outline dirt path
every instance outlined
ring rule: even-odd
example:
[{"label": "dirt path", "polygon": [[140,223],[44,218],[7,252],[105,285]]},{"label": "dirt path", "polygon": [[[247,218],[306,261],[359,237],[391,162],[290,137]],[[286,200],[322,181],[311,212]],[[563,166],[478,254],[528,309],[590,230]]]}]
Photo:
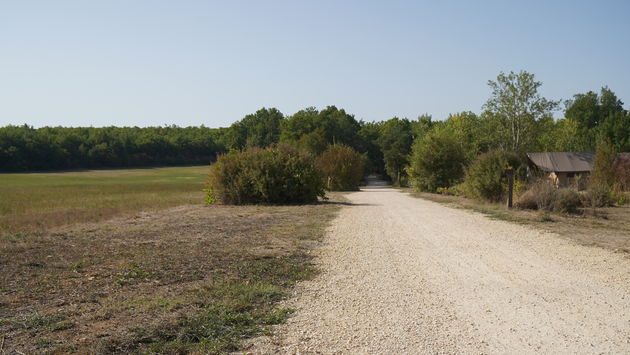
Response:
[{"label": "dirt path", "polygon": [[467,211],[448,208],[433,202],[417,199],[390,188],[374,188],[346,195],[353,205],[343,209],[331,228],[317,261],[324,272],[314,280],[303,283],[287,305],[298,310],[288,323],[279,327],[274,338],[256,342],[251,352],[310,353],[472,353],[509,354],[538,353],[630,353],[630,258],[625,254],[572,244],[553,235],[510,223],[495,220]]}]

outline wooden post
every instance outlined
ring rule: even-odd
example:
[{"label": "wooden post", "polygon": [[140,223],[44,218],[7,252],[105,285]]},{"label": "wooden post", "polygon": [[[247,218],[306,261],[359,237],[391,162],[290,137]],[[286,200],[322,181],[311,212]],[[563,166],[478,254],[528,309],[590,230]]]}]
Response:
[{"label": "wooden post", "polygon": [[505,172],[507,176],[508,180],[508,195],[507,206],[508,208],[512,208],[513,204],[513,185],[514,181],[513,176],[513,170],[512,168],[508,168]]}]

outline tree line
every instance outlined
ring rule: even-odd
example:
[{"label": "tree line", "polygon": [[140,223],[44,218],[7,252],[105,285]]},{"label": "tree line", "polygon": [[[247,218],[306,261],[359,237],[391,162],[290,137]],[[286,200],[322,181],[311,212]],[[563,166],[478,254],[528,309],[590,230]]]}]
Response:
[{"label": "tree line", "polygon": [[10,126],[0,128],[0,171],[18,171],[105,167],[128,167],[135,166],[210,163],[221,153],[253,147],[265,147],[282,141],[318,156],[331,144],[344,144],[364,155],[366,171],[382,173],[398,184],[406,183],[410,175],[438,174],[422,181],[427,189],[445,187],[462,177],[466,166],[480,154],[497,149],[519,153],[531,151],[593,151],[602,141],[611,144],[619,151],[630,151],[630,113],[623,108],[623,102],[606,86],[598,92],[578,93],[564,103],[564,118],[554,120],[553,113],[560,110],[561,102],[547,99],[539,94],[541,84],[531,72],[499,73],[496,79],[488,82],[491,94],[480,113],[464,112],[451,114],[445,121],[434,121],[430,115],[422,115],[415,119],[393,117],[379,122],[364,122],[343,110],[332,105],[320,110],[310,106],[291,115],[285,115],[275,108],[262,108],[225,128],[189,127],[126,127],[82,128]]},{"label": "tree line", "polygon": [[72,128],[68,127],[45,127],[36,129],[26,125],[21,126],[8,126],[0,128],[0,171],[9,172],[111,167],[130,167],[190,164],[207,164],[219,153],[225,150],[222,140],[226,129],[213,129],[205,127],[189,127],[183,128],[174,126],[141,128],[137,127],[105,127],[101,128],[87,127]]}]

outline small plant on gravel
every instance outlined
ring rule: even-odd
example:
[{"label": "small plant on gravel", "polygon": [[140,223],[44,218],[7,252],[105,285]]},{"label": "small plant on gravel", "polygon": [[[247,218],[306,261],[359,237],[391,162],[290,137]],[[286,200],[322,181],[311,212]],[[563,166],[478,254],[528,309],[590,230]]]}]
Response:
[{"label": "small plant on gravel", "polygon": [[206,201],[210,203],[219,202],[225,204],[272,204],[309,203],[317,201],[318,197],[325,197],[323,179],[315,166],[314,157],[309,153],[297,150],[289,145],[280,144],[263,149],[253,148],[243,151],[232,151],[219,157],[216,163],[211,166],[206,189]]}]

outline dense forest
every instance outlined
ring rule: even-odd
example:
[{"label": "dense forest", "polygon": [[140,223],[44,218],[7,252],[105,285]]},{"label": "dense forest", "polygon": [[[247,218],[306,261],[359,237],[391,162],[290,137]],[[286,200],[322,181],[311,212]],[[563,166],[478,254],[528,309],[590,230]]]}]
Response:
[{"label": "dense forest", "polygon": [[[539,95],[540,83],[528,72],[510,72],[488,82],[491,93],[480,114],[469,112],[454,113],[444,120],[433,120],[431,116],[423,115],[414,120],[396,117],[378,122],[363,122],[341,108],[329,106],[321,110],[309,107],[287,116],[274,108],[263,108],[224,128],[190,127],[125,127],[83,128],[10,126],[0,128],[0,172],[106,167],[125,167],[159,165],[204,164],[212,162],[219,153],[253,147],[264,147],[274,143],[285,142],[318,156],[331,144],[343,144],[353,148],[365,157],[367,170],[386,174],[396,183],[404,182],[409,172],[413,173],[412,160],[431,166],[447,159],[451,161],[448,176],[461,176],[465,166],[482,153],[498,149],[513,152],[544,151],[594,151],[601,142],[609,143],[618,151],[630,151],[630,113],[623,108],[623,102],[606,86],[599,93],[591,91],[574,95],[572,99],[564,102],[549,100]],[[564,118],[554,120],[553,113],[560,110],[561,103],[564,107]]]},{"label": "dense forest", "polygon": [[101,128],[87,127],[72,128],[62,127],[45,127],[37,129],[25,125],[0,127],[0,171],[28,171],[110,167],[132,167],[165,165],[206,164],[215,158],[216,154],[225,150],[221,138],[225,129],[214,129],[203,127],[189,127],[183,128],[174,126],[141,128],[137,127],[105,127]]}]

